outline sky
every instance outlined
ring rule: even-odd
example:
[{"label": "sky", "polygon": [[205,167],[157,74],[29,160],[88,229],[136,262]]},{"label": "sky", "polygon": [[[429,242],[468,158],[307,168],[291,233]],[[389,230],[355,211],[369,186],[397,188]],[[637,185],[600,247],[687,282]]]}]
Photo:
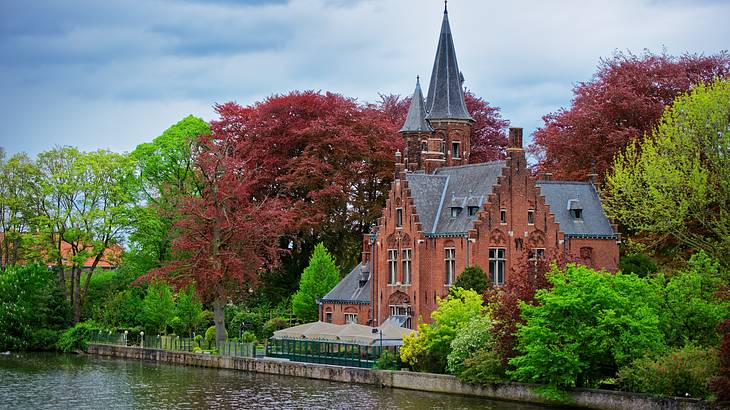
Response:
[{"label": "sky", "polygon": [[[214,104],[234,101],[246,106],[271,95],[297,90],[333,91],[366,102],[377,101],[380,94],[411,94],[418,74],[428,85],[443,12],[442,0],[292,0],[288,1],[236,0],[0,0],[0,147],[10,154],[24,151],[33,155],[60,145],[74,145],[84,150],[107,149],[122,152],[151,140],[189,113],[207,120],[216,119]],[[730,47],[730,0],[681,1],[677,0],[512,0],[453,0],[449,2],[449,16],[459,63],[467,88],[502,110],[502,116],[529,135],[540,126],[544,115],[570,105],[574,85],[591,78],[602,58],[609,58],[617,51],[715,54]]]}]

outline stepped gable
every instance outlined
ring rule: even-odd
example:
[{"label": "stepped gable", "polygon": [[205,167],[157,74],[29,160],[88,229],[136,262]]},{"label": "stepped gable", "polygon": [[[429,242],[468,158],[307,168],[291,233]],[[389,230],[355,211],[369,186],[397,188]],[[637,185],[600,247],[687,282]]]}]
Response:
[{"label": "stepped gable", "polygon": [[[322,302],[337,303],[369,304],[371,295],[370,276],[369,264],[365,265],[365,269],[361,269],[363,263],[360,263],[349,273],[329,292],[321,299]],[[364,276],[367,280],[361,280]]]},{"label": "stepped gable", "polygon": [[[615,234],[610,222],[603,210],[600,199],[594,185],[588,182],[548,181],[541,180],[536,183],[541,193],[560,227],[561,231],[568,235],[614,238]],[[570,214],[570,202],[575,200],[582,211],[582,218],[576,219]]]}]

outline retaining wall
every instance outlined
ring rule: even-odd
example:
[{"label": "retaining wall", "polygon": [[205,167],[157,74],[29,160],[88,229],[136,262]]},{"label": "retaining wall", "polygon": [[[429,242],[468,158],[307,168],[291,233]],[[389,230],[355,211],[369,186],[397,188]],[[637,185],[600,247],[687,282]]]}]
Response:
[{"label": "retaining wall", "polygon": [[[293,362],[275,359],[260,359],[220,356],[202,354],[110,345],[90,344],[88,348],[89,354],[122,358],[154,361],[182,365],[228,369],[350,383],[368,384],[377,386],[443,393],[467,395],[495,399],[550,404],[532,391],[536,385],[516,383],[501,383],[489,386],[483,386],[461,383],[455,376],[403,371],[387,371],[307,363]],[[652,410],[656,409],[683,410],[707,409],[711,408],[706,401],[681,398],[661,398],[638,394],[600,390],[578,389],[571,393],[576,406],[599,409]]]}]

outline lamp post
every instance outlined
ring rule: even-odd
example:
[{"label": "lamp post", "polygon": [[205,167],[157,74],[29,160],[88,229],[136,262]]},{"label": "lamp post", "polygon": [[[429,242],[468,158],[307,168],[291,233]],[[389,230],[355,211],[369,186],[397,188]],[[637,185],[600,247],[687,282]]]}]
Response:
[{"label": "lamp post", "polygon": [[380,346],[378,358],[379,357],[382,355],[383,341],[383,334],[382,329],[378,328],[373,328],[372,331],[373,334],[379,334],[380,338]]}]

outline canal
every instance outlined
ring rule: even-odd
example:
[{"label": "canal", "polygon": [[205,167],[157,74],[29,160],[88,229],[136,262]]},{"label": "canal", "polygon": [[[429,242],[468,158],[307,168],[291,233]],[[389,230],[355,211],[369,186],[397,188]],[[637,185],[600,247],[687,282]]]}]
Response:
[{"label": "canal", "polygon": [[195,409],[204,408],[291,409],[501,409],[509,410],[546,408],[527,404],[493,401],[483,399],[376,387],[243,372],[237,371],[176,366],[149,362],[47,353],[14,353],[0,356],[0,409]]}]

